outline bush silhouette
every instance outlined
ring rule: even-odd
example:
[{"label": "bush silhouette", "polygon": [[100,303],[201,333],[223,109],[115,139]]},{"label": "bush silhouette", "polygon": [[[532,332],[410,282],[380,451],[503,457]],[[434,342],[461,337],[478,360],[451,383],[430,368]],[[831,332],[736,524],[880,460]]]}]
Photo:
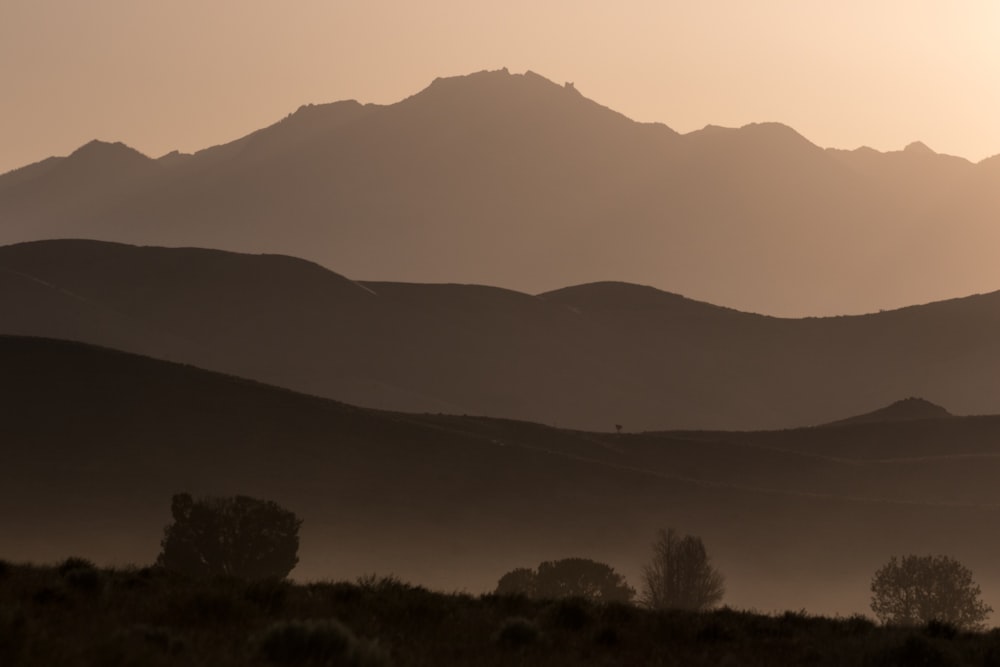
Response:
[{"label": "bush silhouette", "polygon": [[882,623],[913,626],[936,622],[935,627],[946,624],[962,630],[980,630],[992,608],[980,600],[981,589],[973,580],[971,571],[953,558],[941,555],[933,556],[908,555],[900,559],[894,557],[876,572],[871,585],[872,595],[871,608]]},{"label": "bush silhouette", "polygon": [[537,625],[529,619],[522,617],[513,617],[505,620],[496,637],[497,643],[503,646],[514,648],[537,644],[541,638],[541,632]]},{"label": "bush silhouette", "polygon": [[524,595],[528,597],[534,597],[535,593],[535,572],[529,568],[515,568],[515,569],[503,575],[499,581],[495,592],[499,595]]},{"label": "bush silhouette", "polygon": [[643,586],[641,600],[648,608],[659,609],[705,610],[718,605],[724,594],[724,577],[712,565],[701,539],[695,536],[681,536],[672,529],[660,530],[653,546],[653,559],[642,569]]},{"label": "bush silhouette", "polygon": [[173,497],[171,509],[174,521],[166,527],[157,564],[165,568],[196,576],[226,575],[249,579],[285,578],[298,562],[297,554],[299,543],[298,532],[301,522],[294,513],[271,501],[260,500],[246,496],[194,499],[188,494],[178,494]]},{"label": "bush silhouette", "polygon": [[614,571],[609,565],[585,558],[568,558],[563,560],[542,562],[535,571],[525,568],[518,568],[506,574],[499,580],[496,593],[503,595],[519,594],[538,599],[556,599],[578,597],[597,602],[628,602],[634,597],[635,591],[627,583],[622,575]]},{"label": "bush silhouette", "polygon": [[351,630],[335,619],[279,621],[268,627],[261,638],[259,646],[261,654],[271,663],[286,665],[312,664],[317,665],[341,665],[355,667],[374,667],[388,664],[388,656],[377,644],[357,638]]}]

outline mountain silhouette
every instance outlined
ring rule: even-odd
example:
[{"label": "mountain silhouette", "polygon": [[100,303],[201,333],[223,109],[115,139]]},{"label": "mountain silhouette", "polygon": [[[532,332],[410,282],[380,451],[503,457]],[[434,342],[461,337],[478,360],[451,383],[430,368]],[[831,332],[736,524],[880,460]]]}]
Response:
[{"label": "mountain silhouette", "polygon": [[631,431],[668,428],[759,429],[823,424],[908,395],[925,395],[961,414],[987,414],[1000,410],[1000,293],[971,296],[864,316],[784,319],[746,313],[627,283],[591,283],[535,295],[487,286],[357,281],[304,260],[280,255],[251,255],[192,248],[137,247],[96,241],[62,240],[0,246],[0,333],[78,340],[185,363],[369,407],[515,418],[568,427],[610,431],[618,423]]},{"label": "mountain silhouette", "polygon": [[1000,245],[1000,230],[993,224],[1000,210],[1000,173],[989,159],[978,165],[915,145],[896,152],[823,150],[780,123],[759,123],[732,130],[712,126],[682,135],[662,124],[637,123],[584,97],[574,86],[556,84],[536,74],[499,70],[439,79],[419,93],[389,106],[349,101],[304,106],[281,121],[237,140],[188,155],[173,153],[151,161],[119,145],[93,144],[66,158],[53,158],[0,176],[0,244],[52,238],[92,238],[149,245],[194,246],[295,255],[359,278],[412,282],[457,282],[497,285],[529,293],[610,278],[670,288],[706,301],[773,315],[855,313],[919,303],[1000,286],[1000,274],[991,249]]},{"label": "mountain silhouette", "polygon": [[767,610],[808,607],[816,612],[850,613],[867,605],[872,565],[919,542],[925,549],[959,551],[968,565],[984,572],[983,587],[993,583],[988,567],[1000,543],[993,532],[980,530],[1000,502],[997,484],[1000,417],[966,417],[767,432],[614,434],[561,430],[533,423],[460,416],[406,414],[368,410],[185,366],[64,341],[0,336],[0,400],[3,404],[4,465],[0,467],[0,519],[4,525],[4,558],[51,562],[71,553],[105,563],[149,563],[156,557],[172,494],[183,490],[198,495],[248,494],[275,500],[303,517],[301,561],[293,576],[302,579],[350,579],[374,570],[445,590],[491,591],[500,575],[521,563],[577,553],[612,563],[635,582],[656,529],[663,525],[696,526],[726,577],[730,604]]},{"label": "mountain silhouette", "polygon": [[833,422],[829,425],[841,425],[865,423],[875,423],[933,419],[952,417],[951,413],[944,408],[924,399],[916,397],[910,397],[895,402],[883,408],[863,414]]}]

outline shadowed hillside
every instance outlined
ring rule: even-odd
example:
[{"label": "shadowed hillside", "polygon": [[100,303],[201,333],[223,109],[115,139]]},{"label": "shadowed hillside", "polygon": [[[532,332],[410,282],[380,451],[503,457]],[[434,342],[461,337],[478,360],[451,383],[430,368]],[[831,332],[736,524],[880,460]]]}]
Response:
[{"label": "shadowed hillside", "polygon": [[1000,212],[1000,178],[989,160],[979,164],[936,153],[917,142],[898,152],[823,150],[783,124],[761,123],[734,129],[711,126],[681,136],[663,124],[639,124],[533,72],[514,74],[502,70],[436,80],[416,95],[386,107],[349,101],[304,106],[275,124],[230,143],[186,155],[172,153],[154,161],[119,145],[91,143],[66,158],[52,158],[0,176],[0,243],[63,237],[85,237],[145,244],[213,247],[252,252],[278,252],[308,258],[357,278],[429,282],[455,281],[494,284],[531,292],[608,277],[675,289],[708,301],[775,315],[854,313],[918,303],[1000,286],[1000,273],[991,250],[1000,244],[1000,232],[994,222]]},{"label": "shadowed hillside", "polygon": [[371,411],[182,366],[73,343],[0,336],[0,396],[6,417],[0,422],[5,464],[0,469],[0,522],[4,525],[3,558],[49,562],[72,552],[105,563],[151,563],[169,515],[169,497],[177,491],[217,495],[240,493],[273,499],[303,517],[301,563],[292,575],[301,579],[353,577],[376,570],[444,589],[490,590],[501,573],[527,563],[579,554],[610,563],[636,583],[655,529],[668,525],[701,535],[727,580],[730,605],[847,613],[866,609],[870,575],[889,555],[914,551],[946,552],[969,564],[983,585],[985,599],[995,604],[997,587],[992,568],[1000,543],[988,527],[996,522],[1000,498],[996,485],[1000,418],[988,417],[855,425],[783,432],[604,434],[562,430],[531,423],[458,416],[420,415]]},{"label": "shadowed hillside", "polygon": [[48,241],[0,247],[0,333],[73,339],[191,364],[370,407],[519,418],[561,426],[608,430],[621,423],[628,431],[670,428],[774,428],[825,423],[915,394],[946,405],[958,415],[1000,412],[1000,292],[863,316],[788,320],[749,314],[626,283],[591,283],[534,296],[497,288],[471,285],[356,282],[306,261],[279,255],[250,256],[211,250],[137,247],[89,241]]}]

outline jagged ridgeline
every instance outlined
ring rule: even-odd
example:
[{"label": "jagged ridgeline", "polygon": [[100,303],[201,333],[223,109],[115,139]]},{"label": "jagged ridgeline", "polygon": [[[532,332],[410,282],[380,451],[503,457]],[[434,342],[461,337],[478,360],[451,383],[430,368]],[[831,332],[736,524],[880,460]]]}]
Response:
[{"label": "jagged ridgeline", "polygon": [[385,106],[348,101],[306,106],[278,122],[235,141],[187,155],[172,153],[154,161],[121,144],[89,143],[65,158],[51,158],[0,177],[0,243],[64,237],[290,254],[312,260],[356,278],[490,284],[532,293],[607,278],[652,285],[745,310],[780,315],[859,313],[926,302],[1000,287],[994,249],[1000,246],[1000,158],[975,163],[936,153],[918,142],[896,152],[825,150],[781,123],[752,124],[735,130],[714,126],[682,135],[661,124],[637,123],[537,74],[500,71],[437,80],[413,97]]}]

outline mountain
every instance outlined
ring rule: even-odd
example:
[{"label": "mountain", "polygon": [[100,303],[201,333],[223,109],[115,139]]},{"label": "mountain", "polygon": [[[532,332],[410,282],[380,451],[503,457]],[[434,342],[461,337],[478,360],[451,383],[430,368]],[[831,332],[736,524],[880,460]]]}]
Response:
[{"label": "mountain", "polygon": [[864,423],[873,423],[936,419],[952,417],[951,413],[944,408],[921,398],[911,397],[894,402],[883,408],[864,414],[832,422],[831,425],[840,425]]},{"label": "mountain", "polygon": [[963,415],[1000,412],[1000,293],[972,296],[864,316],[794,319],[766,317],[704,303],[649,287],[617,282],[590,283],[534,295],[487,286],[356,281],[301,259],[277,255],[246,255],[207,249],[138,247],[95,241],[63,240],[0,246],[0,333],[78,340],[224,372],[367,407],[514,418],[567,427],[609,431],[618,423],[628,431],[671,428],[732,429],[782,428],[826,423],[905,396],[922,395]]},{"label": "mountain", "polygon": [[727,580],[727,602],[733,606],[846,614],[866,610],[871,573],[894,553],[949,552],[975,571],[987,602],[994,602],[997,580],[992,567],[1000,541],[984,527],[996,518],[1000,431],[999,417],[957,417],[927,422],[889,422],[771,432],[610,434],[562,430],[532,423],[461,416],[405,414],[364,409],[185,366],[64,341],[0,336],[0,400],[5,407],[0,429],[4,465],[0,467],[0,520],[4,525],[3,558],[51,562],[73,554],[105,563],[148,563],[155,559],[173,492],[219,495],[242,493],[275,500],[304,519],[297,579],[351,578],[376,571],[445,590],[488,591],[505,571],[549,559],[579,555],[609,562],[636,584],[656,529],[667,526],[701,535]]},{"label": "mountain", "polygon": [[1000,208],[1000,173],[989,159],[978,165],[915,145],[896,152],[823,150],[780,123],[758,123],[735,129],[711,126],[682,135],[664,125],[637,123],[588,99],[571,85],[558,85],[534,73],[514,74],[501,70],[435,80],[428,88],[398,103],[384,106],[347,101],[304,106],[279,122],[230,143],[186,155],[173,153],[154,161],[118,145],[91,144],[66,158],[53,158],[0,176],[0,243],[70,237],[173,246],[195,246],[299,256],[361,279],[492,284],[530,293],[608,278],[664,287],[748,311],[790,315],[868,312],[1000,287],[1000,273],[991,250],[1000,243],[1000,231],[994,223]]}]

